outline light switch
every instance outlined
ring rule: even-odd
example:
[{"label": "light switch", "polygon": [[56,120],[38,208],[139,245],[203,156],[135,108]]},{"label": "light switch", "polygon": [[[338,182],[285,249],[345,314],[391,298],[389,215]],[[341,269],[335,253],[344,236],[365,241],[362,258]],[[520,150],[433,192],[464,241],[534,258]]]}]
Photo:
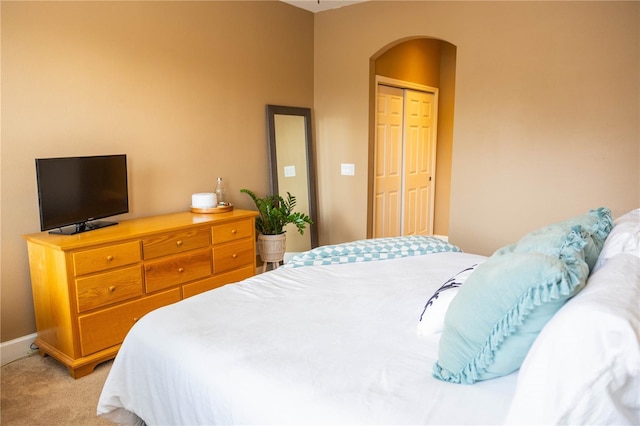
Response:
[{"label": "light switch", "polygon": [[284,176],[287,177],[295,177],[296,175],[296,170],[294,165],[290,165],[292,166],[284,166]]},{"label": "light switch", "polygon": [[355,165],[350,163],[342,163],[341,166],[341,175],[352,176],[356,175],[355,174]]}]

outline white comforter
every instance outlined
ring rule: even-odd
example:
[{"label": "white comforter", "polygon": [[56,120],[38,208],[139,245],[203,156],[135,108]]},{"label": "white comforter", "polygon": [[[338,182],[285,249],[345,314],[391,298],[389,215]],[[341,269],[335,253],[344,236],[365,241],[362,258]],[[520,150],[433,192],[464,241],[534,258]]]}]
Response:
[{"label": "white comforter", "polygon": [[113,365],[99,401],[98,414],[120,423],[134,423],[141,419],[149,425],[268,424],[498,424],[504,422],[516,385],[516,375],[465,386],[442,382],[432,378],[431,371],[437,356],[438,335],[423,337],[417,335],[416,328],[422,308],[433,292],[452,275],[484,258],[480,256],[462,253],[439,253],[420,256],[362,263],[278,269],[235,284],[229,285],[154,311],[143,317],[129,333]]}]

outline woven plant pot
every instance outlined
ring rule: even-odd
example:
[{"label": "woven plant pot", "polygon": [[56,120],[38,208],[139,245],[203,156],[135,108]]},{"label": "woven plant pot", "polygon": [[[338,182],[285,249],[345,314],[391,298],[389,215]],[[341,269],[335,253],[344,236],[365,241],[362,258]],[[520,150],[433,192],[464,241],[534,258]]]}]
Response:
[{"label": "woven plant pot", "polygon": [[257,248],[259,254],[263,262],[279,262],[283,260],[286,249],[286,234],[273,235],[264,235],[260,234],[258,235]]}]

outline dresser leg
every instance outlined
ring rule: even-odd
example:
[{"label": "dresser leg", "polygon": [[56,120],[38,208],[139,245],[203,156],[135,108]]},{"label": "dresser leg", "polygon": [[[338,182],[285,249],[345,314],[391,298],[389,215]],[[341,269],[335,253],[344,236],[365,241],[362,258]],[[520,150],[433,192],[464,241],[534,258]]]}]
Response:
[{"label": "dresser leg", "polygon": [[72,367],[68,367],[69,374],[75,379],[79,379],[80,378],[88,375],[92,373],[97,365],[101,363],[103,361],[89,364],[74,368]]}]

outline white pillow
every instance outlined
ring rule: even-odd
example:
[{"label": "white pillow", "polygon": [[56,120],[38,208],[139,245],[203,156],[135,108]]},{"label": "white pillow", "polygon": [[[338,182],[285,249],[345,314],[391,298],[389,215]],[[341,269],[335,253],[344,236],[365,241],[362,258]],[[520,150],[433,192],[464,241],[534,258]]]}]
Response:
[{"label": "white pillow", "polygon": [[630,211],[614,220],[614,224],[629,223],[640,223],[640,208],[638,208]]},{"label": "white pillow", "polygon": [[543,329],[528,353],[519,373],[517,386],[507,419],[507,424],[640,424],[640,314],[638,305],[640,298],[640,258],[628,253],[621,253],[612,257],[596,272],[591,275],[584,289],[562,307]]},{"label": "white pillow", "polygon": [[422,312],[417,328],[418,335],[431,335],[442,331],[444,324],[444,318],[450,303],[458,292],[460,287],[482,261],[462,270],[442,284],[428,300]]},{"label": "white pillow", "polygon": [[640,209],[635,209],[618,218],[614,221],[615,225],[609,234],[605,242],[594,267],[592,273],[601,268],[607,260],[619,253],[630,253],[640,257]]}]

